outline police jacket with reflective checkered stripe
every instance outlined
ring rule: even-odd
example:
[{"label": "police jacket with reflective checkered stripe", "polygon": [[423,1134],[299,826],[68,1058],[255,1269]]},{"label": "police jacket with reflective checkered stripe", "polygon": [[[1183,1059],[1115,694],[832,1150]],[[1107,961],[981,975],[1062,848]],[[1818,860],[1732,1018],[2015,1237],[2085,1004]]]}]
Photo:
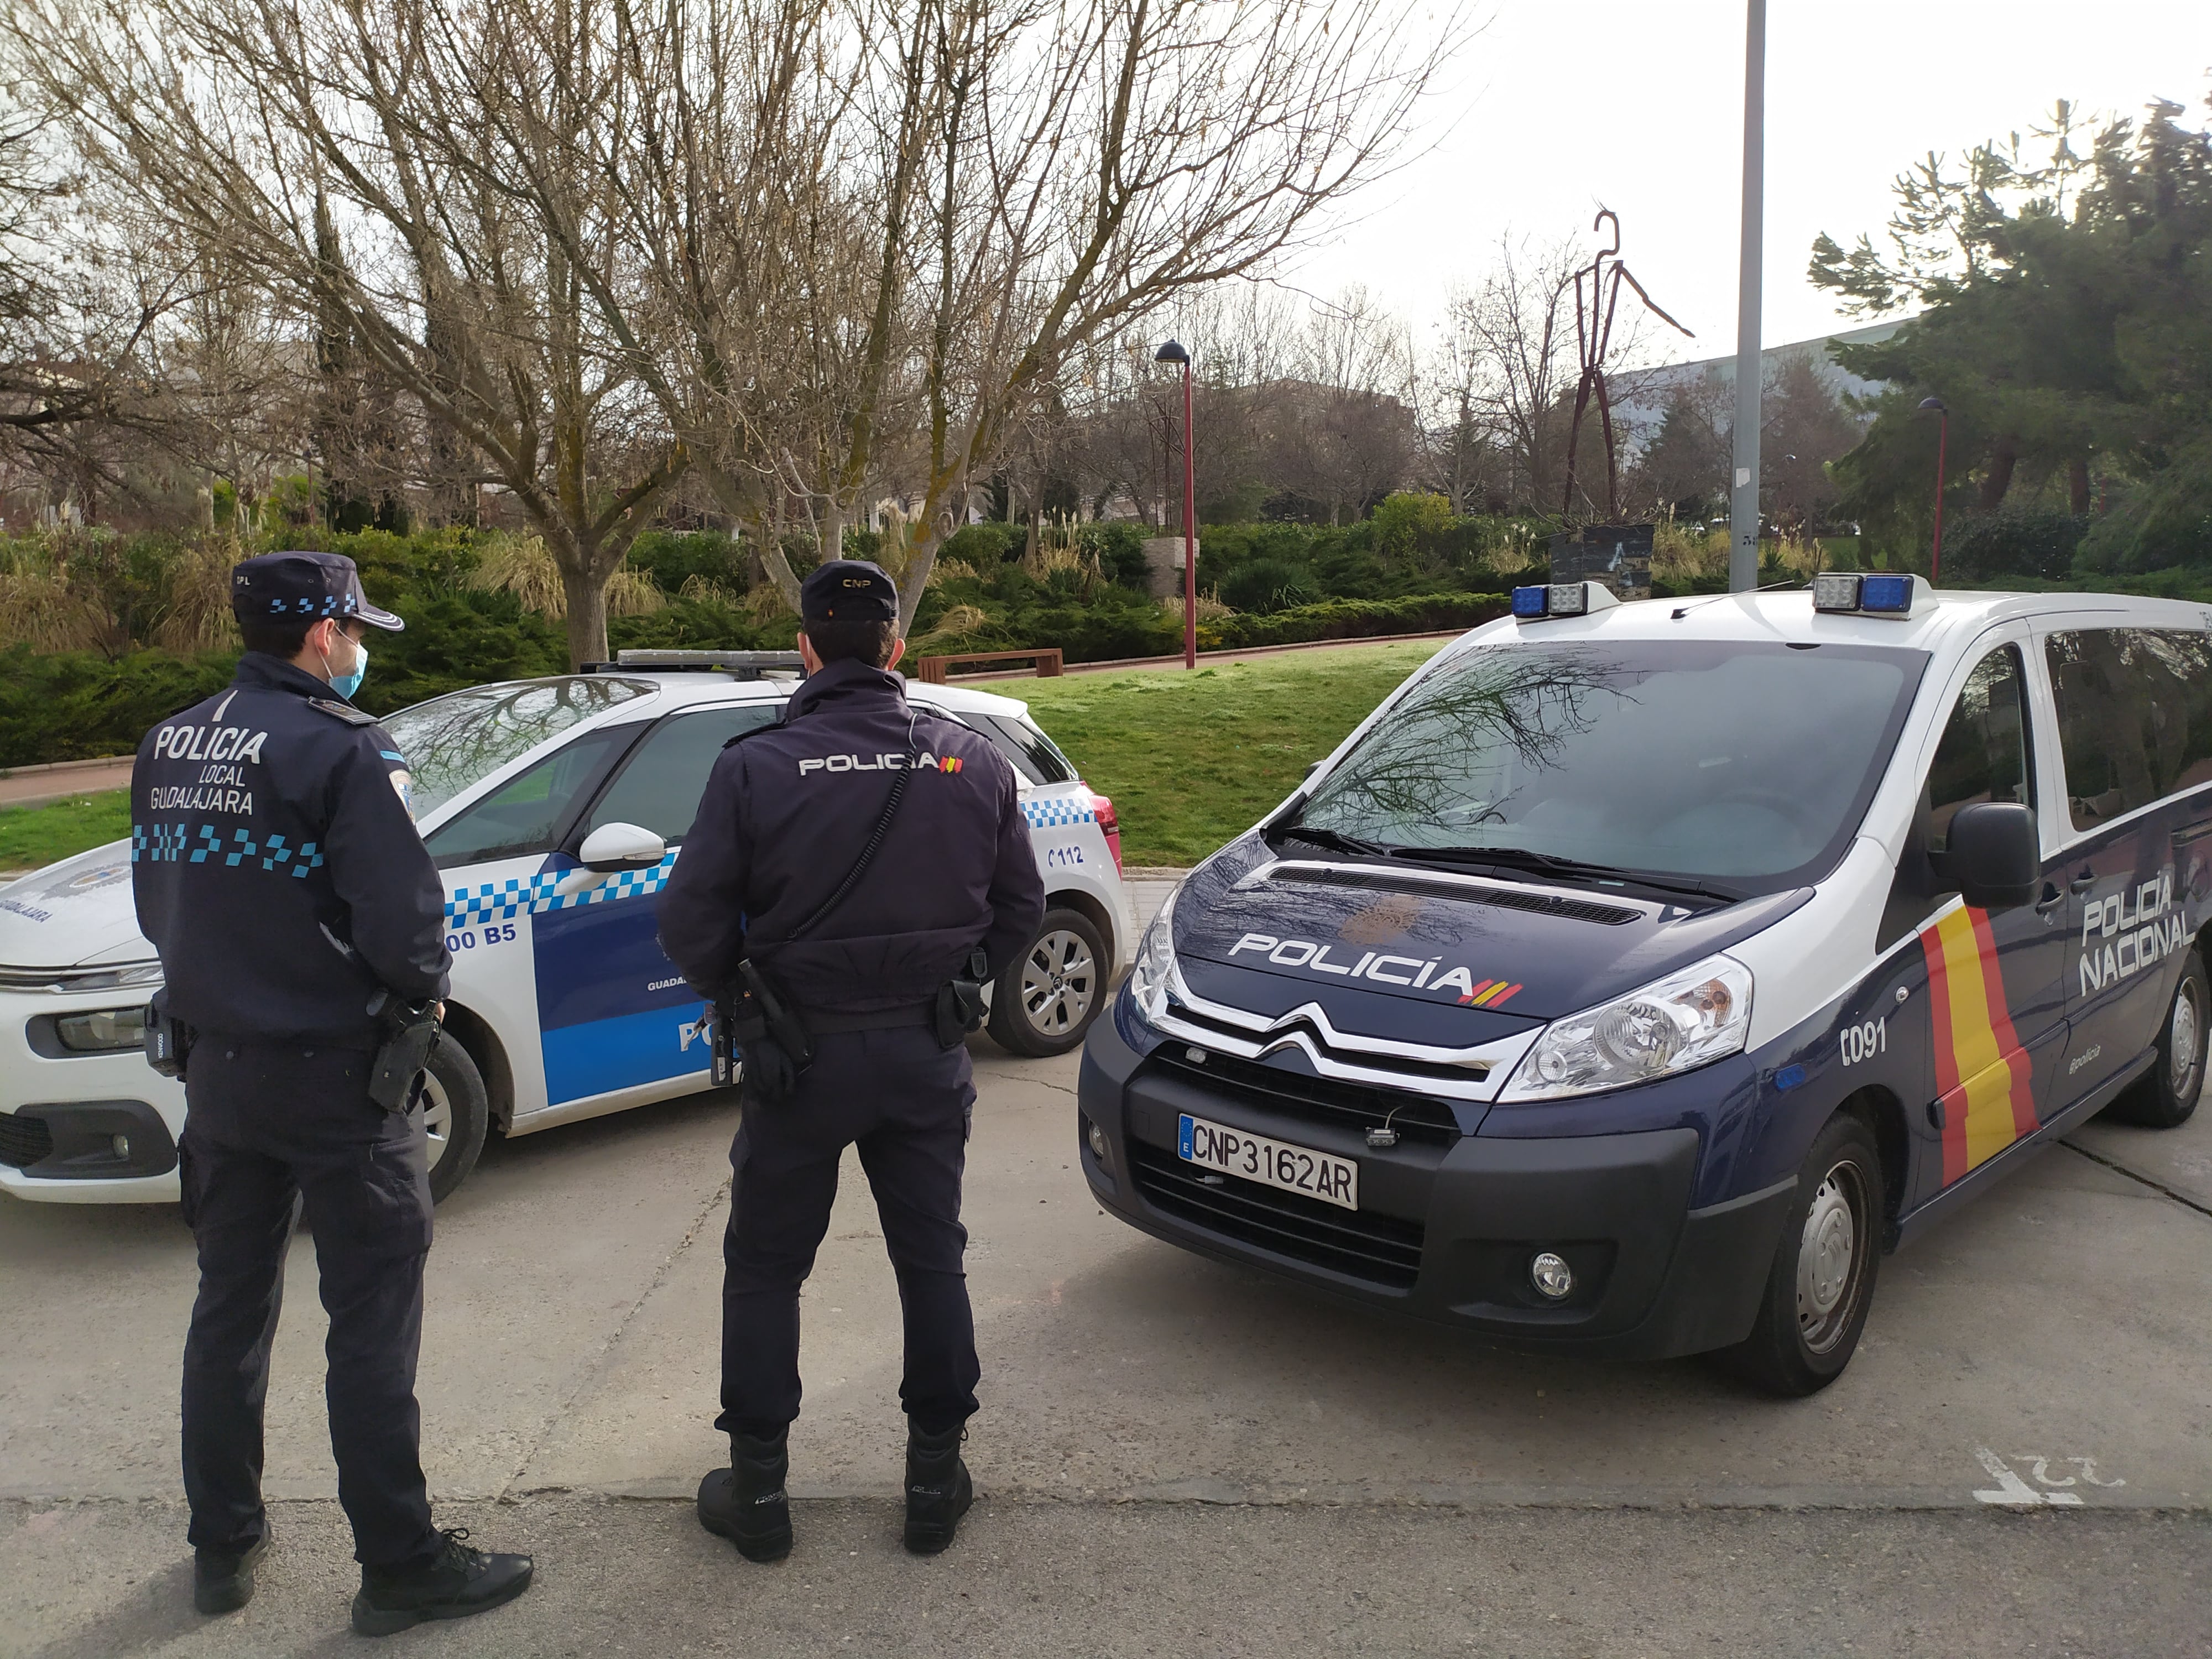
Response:
[{"label": "police jacket with reflective checkered stripe", "polygon": [[409,1001],[445,995],[450,960],[443,942],[442,884],[409,812],[407,764],[386,732],[314,677],[274,656],[247,653],[227,690],[158,725],[140,744],[131,782],[133,886],[139,926],[161,957],[172,1014],[201,1030],[251,1040],[306,1039],[372,1049],[382,1038],[368,1006],[380,988]]},{"label": "police jacket with reflective checkered stripe", "polygon": [[[725,748],[713,769],[695,822],[659,902],[661,945],[691,985],[710,997],[732,983],[739,958],[748,953],[802,1009],[860,1014],[929,1000],[981,943],[995,975],[1025,944],[1043,913],[1043,886],[1011,765],[987,739],[954,721],[908,706],[899,675],[849,660],[826,665],[792,696],[783,723],[745,734]],[[836,910],[804,939],[789,938],[844,881],[878,823],[894,781],[905,770],[908,785],[889,832],[859,882]]]}]

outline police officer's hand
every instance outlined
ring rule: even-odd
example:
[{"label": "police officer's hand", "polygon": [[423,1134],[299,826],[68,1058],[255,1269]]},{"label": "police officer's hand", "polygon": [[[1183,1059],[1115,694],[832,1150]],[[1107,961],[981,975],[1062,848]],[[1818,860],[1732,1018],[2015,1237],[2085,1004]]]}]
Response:
[{"label": "police officer's hand", "polygon": [[745,1045],[742,1050],[746,1094],[770,1105],[788,1099],[795,1089],[798,1075],[790,1058],[780,1044],[769,1040]]}]

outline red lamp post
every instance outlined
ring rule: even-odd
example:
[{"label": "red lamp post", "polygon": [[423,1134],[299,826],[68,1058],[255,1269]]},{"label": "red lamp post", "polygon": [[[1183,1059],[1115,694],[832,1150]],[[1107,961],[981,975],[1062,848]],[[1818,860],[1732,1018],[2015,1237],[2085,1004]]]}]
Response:
[{"label": "red lamp post", "polygon": [[1156,351],[1155,361],[1182,365],[1185,421],[1183,448],[1184,467],[1183,524],[1185,537],[1185,656],[1187,670],[1195,668],[1195,576],[1194,467],[1192,444],[1192,402],[1191,358],[1187,349],[1172,338]]},{"label": "red lamp post", "polygon": [[1919,404],[1920,410],[1938,412],[1940,420],[1930,577],[1931,586],[1936,584],[1939,576],[1946,453],[1948,438],[1948,407],[1940,398],[1930,396]]}]

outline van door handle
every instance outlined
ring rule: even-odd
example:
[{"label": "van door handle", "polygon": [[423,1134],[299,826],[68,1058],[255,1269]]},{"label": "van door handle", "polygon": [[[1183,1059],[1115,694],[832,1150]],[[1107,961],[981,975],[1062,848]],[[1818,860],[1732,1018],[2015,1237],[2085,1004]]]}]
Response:
[{"label": "van door handle", "polygon": [[2094,885],[2097,878],[2094,870],[2085,867],[2072,878],[2069,887],[2071,892],[2078,894],[2087,891]]},{"label": "van door handle", "polygon": [[2039,911],[2046,911],[2063,902],[2067,896],[2053,883],[2047,881],[2043,885],[2042,892],[2036,902],[2036,908]]}]

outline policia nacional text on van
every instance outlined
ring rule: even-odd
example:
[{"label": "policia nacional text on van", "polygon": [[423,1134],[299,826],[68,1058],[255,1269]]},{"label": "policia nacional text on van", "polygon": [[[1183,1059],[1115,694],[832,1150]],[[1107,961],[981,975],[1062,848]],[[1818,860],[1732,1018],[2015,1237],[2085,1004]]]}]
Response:
[{"label": "policia nacional text on van", "polygon": [[1083,1167],[1102,1204],[1159,1237],[1516,1345],[1632,1358],[1720,1351],[1752,1378],[1784,1394],[1816,1391],[1844,1369],[1867,1318],[1879,1260],[2094,1112],[2172,1126],[2193,1112],[2204,1081],[2209,994],[2200,934],[2212,915],[2212,611],[2173,603],[2100,596],[1934,593],[1916,576],[1823,574],[1808,591],[1620,605],[1595,583],[1519,589],[1512,617],[1474,631],[1411,678],[1275,814],[1194,871],[1151,927],[1114,1016],[1091,1030],[1079,1085]]},{"label": "policia nacional text on van", "polygon": [[353,1528],[362,1582],[352,1609],[355,1629],[374,1636],[501,1606],[530,1586],[532,1559],[472,1549],[465,1529],[434,1529],[419,1457],[419,1413],[414,1390],[432,1215],[422,1120],[409,1109],[447,985],[441,883],[408,812],[406,763],[385,732],[349,702],[368,667],[365,629],[400,629],[400,619],[368,604],[350,560],[326,553],[277,553],[235,567],[232,598],[246,650],[228,689],[157,726],[142,743],[132,774],[132,873],[139,925],[160,955],[166,988],[148,1012],[149,1059],[184,1079],[188,1114],[179,1143],[181,1199],[197,1242],[201,1279],[185,1352],[181,1435],[198,1609],[213,1614],[243,1607],[271,1534],[262,1498],[263,1414],[287,1248],[301,1212],[313,1231],[322,1299],[330,1314],[328,1401],[341,1504]]},{"label": "policia nacional text on van", "polygon": [[906,1547],[930,1554],[949,1545],[973,1492],[959,1450],[980,1374],[964,1274],[960,1193],[974,1091],[963,1036],[981,1024],[983,986],[1012,963],[1043,915],[1044,888],[1011,766],[988,740],[963,725],[909,707],[893,667],[902,652],[896,586],[874,564],[839,560],[812,571],[802,586],[800,648],[809,673],[781,722],[733,738],[715,763],[684,851],[660,898],[659,939],[687,981],[720,1010],[717,1048],[742,1048],[744,1112],[732,1149],[732,1209],[726,1237],[721,1415],[733,1462],[705,1476],[697,1496],[700,1522],[757,1561],[783,1557],[793,1541],[785,1489],[787,1427],[799,1412],[799,1294],[829,1222],[843,1149],[855,1145],[874,1193],[905,1316]]}]

